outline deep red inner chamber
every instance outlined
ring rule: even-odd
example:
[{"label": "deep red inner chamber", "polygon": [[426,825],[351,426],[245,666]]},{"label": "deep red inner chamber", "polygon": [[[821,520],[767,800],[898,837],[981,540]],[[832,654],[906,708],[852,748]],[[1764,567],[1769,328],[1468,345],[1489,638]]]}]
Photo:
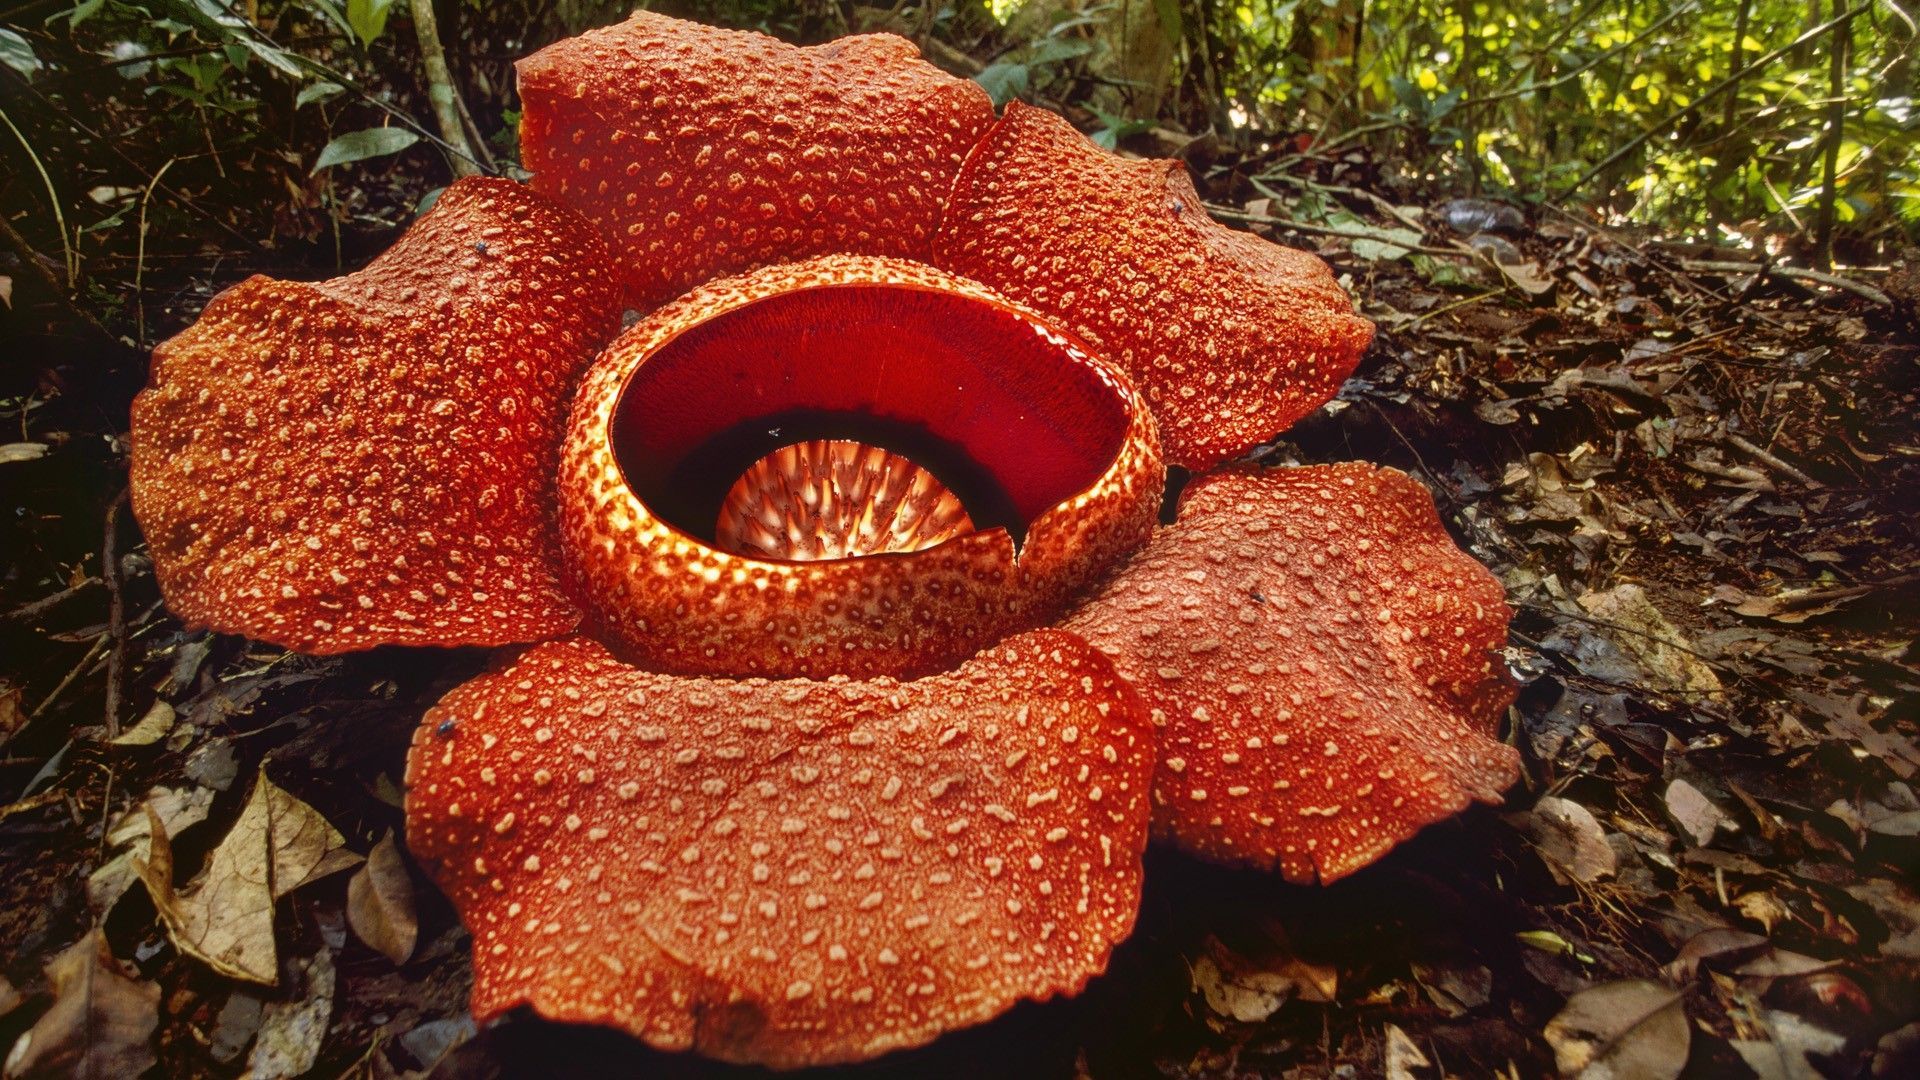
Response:
[{"label": "deep red inner chamber", "polygon": [[1096,366],[1054,334],[1013,309],[963,295],[914,286],[864,284],[815,287],[769,297],[699,323],[660,347],[631,376],[614,415],[613,441],[627,483],[656,516],[692,535],[711,542],[714,519],[729,487],[753,462],[783,446],[809,439],[852,439],[900,453],[927,469],[960,497],[978,528],[1005,527],[1018,538],[1034,518],[1094,484],[1119,453],[1130,418],[1118,390]]}]

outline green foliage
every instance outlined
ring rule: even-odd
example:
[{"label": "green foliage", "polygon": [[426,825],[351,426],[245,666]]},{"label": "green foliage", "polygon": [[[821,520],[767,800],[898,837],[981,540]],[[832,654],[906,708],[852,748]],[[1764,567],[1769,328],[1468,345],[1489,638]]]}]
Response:
[{"label": "green foliage", "polygon": [[[1835,149],[1833,219],[1853,238],[1920,237],[1920,114],[1916,114],[1915,30],[1902,5],[1878,0],[1153,0],[1179,55],[1161,117],[1194,131],[1209,128],[1247,145],[1293,132],[1303,158],[1322,158],[1359,147],[1410,179],[1564,202],[1598,201],[1623,218],[1684,230],[1809,231],[1826,185],[1824,151]],[[1008,38],[1001,58],[978,77],[996,97],[1029,96],[1071,102],[1088,98],[1109,73],[1101,30],[1127,0],[994,0],[990,6]],[[1838,109],[1832,83],[1834,50],[1844,47]],[[1082,46],[1064,65],[1060,46]]]},{"label": "green foliage", "polygon": [[323,148],[311,171],[316,172],[337,165],[395,154],[412,146],[419,141],[420,135],[402,128],[384,127],[359,130],[336,137]]}]

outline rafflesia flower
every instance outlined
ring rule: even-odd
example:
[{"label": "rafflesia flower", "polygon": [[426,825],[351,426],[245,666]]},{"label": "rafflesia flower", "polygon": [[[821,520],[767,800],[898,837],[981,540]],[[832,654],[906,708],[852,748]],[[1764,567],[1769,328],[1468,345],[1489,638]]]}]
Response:
[{"label": "rafflesia flower", "polygon": [[[1490,735],[1512,694],[1497,656],[1509,614],[1495,579],[1452,545],[1425,490],[1400,472],[1359,464],[1281,469],[1222,467],[1330,398],[1372,336],[1322,262],[1212,223],[1179,164],[1125,160],[1094,147],[1054,113],[1015,104],[998,117],[980,89],[927,66],[904,39],[874,34],[807,49],[646,14],[543,50],[520,64],[527,188],[497,179],[461,180],[388,252],[361,271],[323,284],[246,280],[160,349],[134,415],[133,494],[170,607],[187,622],[315,653],[407,646],[535,644],[453,691],[424,717],[408,763],[408,842],[472,930],[477,1018],[526,1005],[551,1018],[616,1025],[657,1046],[782,1066],[865,1059],[1084,985],[1133,926],[1148,835],[1202,857],[1322,882],[1352,873],[1419,829],[1509,785],[1517,757]],[[1159,528],[1167,462],[1193,470],[1172,524]]]}]

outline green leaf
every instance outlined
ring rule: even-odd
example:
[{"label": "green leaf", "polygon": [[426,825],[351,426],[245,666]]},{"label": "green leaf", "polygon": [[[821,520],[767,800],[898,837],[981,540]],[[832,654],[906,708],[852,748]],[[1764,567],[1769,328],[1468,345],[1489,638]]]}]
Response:
[{"label": "green leaf", "polygon": [[370,45],[384,33],[393,0],[348,0],[346,7],[346,18],[354,33],[364,45]]},{"label": "green leaf", "polygon": [[0,63],[4,63],[23,77],[30,78],[43,66],[25,38],[10,30],[0,29]]},{"label": "green leaf", "polygon": [[322,80],[303,87],[296,96],[296,109],[312,103],[329,99],[343,92],[344,88],[336,83]]},{"label": "green leaf", "polygon": [[315,173],[330,166],[395,154],[413,145],[420,139],[416,133],[402,128],[384,127],[360,130],[335,138],[324,147],[311,171]]},{"label": "green leaf", "polygon": [[81,0],[68,13],[68,22],[69,28],[75,27],[98,12],[106,0]]},{"label": "green leaf", "polygon": [[991,65],[974,76],[974,81],[987,91],[996,108],[1016,98],[1029,87],[1029,68],[1025,64],[1007,61],[1002,61]]},{"label": "green leaf", "polygon": [[273,45],[248,21],[219,0],[167,0],[165,6],[210,39],[225,42],[245,49],[275,69],[296,79],[304,77],[304,71],[294,57]]},{"label": "green leaf", "polygon": [[308,0],[308,6],[318,11],[327,19],[344,35],[353,35],[353,29],[340,5],[334,0]]}]

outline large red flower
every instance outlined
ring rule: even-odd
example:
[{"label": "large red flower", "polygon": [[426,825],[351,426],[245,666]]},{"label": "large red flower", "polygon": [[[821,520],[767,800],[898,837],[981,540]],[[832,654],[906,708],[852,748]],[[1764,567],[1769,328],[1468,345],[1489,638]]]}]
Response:
[{"label": "large red flower", "polygon": [[[997,118],[983,93],[922,63],[906,41],[878,34],[805,49],[643,13],[522,61],[523,144],[534,190],[490,178],[460,181],[392,249],[362,271],[322,285],[244,281],[155,354],[152,382],[135,404],[133,496],[171,608],[187,622],[308,651],[541,642],[451,693],[424,718],[409,761],[408,838],[474,932],[476,1017],[527,1004],[549,1017],[617,1024],[655,1045],[783,1066],[867,1058],[1083,985],[1133,925],[1148,833],[1201,856],[1323,882],[1354,872],[1415,831],[1512,782],[1517,757],[1491,735],[1512,694],[1497,657],[1509,615],[1496,580],[1451,543],[1424,488],[1399,472],[1363,465],[1215,471],[1330,398],[1371,337],[1322,262],[1212,223],[1177,163],[1127,161],[1097,149],[1051,113],[1016,105]],[[1197,471],[1171,526],[1156,530],[1168,461]],[[623,307],[644,315],[615,339]]]}]

